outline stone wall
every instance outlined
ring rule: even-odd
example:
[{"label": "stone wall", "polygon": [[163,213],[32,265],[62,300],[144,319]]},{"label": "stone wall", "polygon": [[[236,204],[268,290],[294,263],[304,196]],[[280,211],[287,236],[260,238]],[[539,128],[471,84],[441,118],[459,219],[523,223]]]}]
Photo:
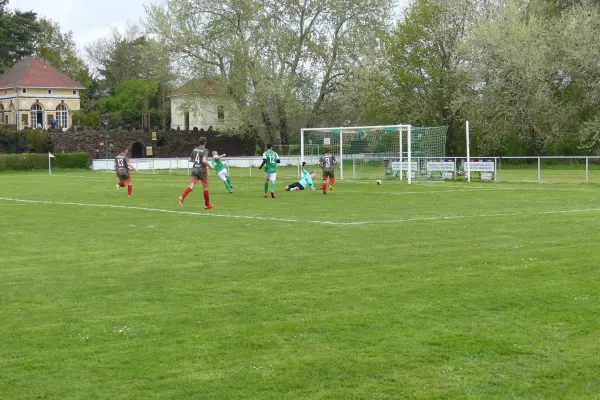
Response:
[{"label": "stone wall", "polygon": [[[153,142],[151,132],[135,130],[131,131],[123,130],[108,130],[108,158],[114,158],[124,148],[128,148],[131,157],[146,157],[146,146],[153,146],[153,157],[167,158],[172,157],[187,157],[198,142],[199,138],[203,136],[207,138],[207,149],[216,150],[229,156],[255,156],[256,141],[242,137],[221,135],[211,131],[157,131],[157,140]],[[104,131],[87,130],[74,132],[70,130],[66,132],[53,132],[49,133],[53,146],[53,151],[57,153],[82,152],[88,152],[93,159],[104,158]]]}]

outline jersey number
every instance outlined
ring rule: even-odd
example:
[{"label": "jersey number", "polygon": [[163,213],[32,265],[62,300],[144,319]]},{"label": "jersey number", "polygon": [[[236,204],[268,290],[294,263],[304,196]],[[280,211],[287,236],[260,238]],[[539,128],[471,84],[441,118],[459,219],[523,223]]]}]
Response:
[{"label": "jersey number", "polygon": [[267,156],[269,157],[269,162],[270,164],[274,164],[275,162],[275,157],[276,156],[272,155]]},{"label": "jersey number", "polygon": [[124,167],[124,160],[121,158],[119,158],[118,161],[118,167]]},{"label": "jersey number", "polygon": [[195,157],[195,163],[199,164],[201,162],[200,159],[200,153],[197,153]]},{"label": "jersey number", "polygon": [[332,167],[331,166],[331,159],[328,157],[326,157],[325,160],[325,164],[326,168]]}]

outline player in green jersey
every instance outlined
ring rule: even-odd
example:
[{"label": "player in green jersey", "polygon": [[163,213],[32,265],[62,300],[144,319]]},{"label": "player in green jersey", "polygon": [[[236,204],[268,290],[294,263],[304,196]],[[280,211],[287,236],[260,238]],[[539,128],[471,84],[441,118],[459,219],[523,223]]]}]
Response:
[{"label": "player in green jersey", "polygon": [[272,150],[272,144],[267,144],[266,149],[267,150],[263,155],[263,160],[259,168],[260,171],[264,165],[265,167],[265,173],[264,194],[264,198],[268,197],[267,194],[269,185],[269,181],[271,181],[271,197],[275,198],[276,181],[277,165],[280,161],[278,154]]},{"label": "player in green jersey", "polygon": [[233,186],[228,175],[228,172],[226,167],[221,160],[227,154],[218,155],[218,151],[212,151],[212,163],[215,168],[216,173],[218,178],[223,182],[225,187],[229,191],[230,195],[232,192]]}]

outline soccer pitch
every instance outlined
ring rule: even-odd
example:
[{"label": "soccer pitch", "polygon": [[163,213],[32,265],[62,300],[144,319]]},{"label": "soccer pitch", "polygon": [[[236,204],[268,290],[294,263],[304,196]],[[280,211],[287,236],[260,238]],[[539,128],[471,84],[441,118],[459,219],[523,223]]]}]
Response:
[{"label": "soccer pitch", "polygon": [[234,194],[230,196],[211,171],[211,201],[216,208],[204,211],[201,187],[187,197],[184,210],[177,207],[177,199],[189,182],[184,170],[174,174],[133,174],[133,198],[115,189],[115,174],[100,172],[0,173],[0,399],[411,399],[600,398],[600,285],[600,185],[591,184],[533,184],[451,183],[407,185],[403,183],[337,182],[333,193],[283,191],[284,186],[297,180],[296,168],[282,169],[278,174],[277,199],[262,198],[263,174],[255,169],[249,178],[247,169],[233,171]]}]

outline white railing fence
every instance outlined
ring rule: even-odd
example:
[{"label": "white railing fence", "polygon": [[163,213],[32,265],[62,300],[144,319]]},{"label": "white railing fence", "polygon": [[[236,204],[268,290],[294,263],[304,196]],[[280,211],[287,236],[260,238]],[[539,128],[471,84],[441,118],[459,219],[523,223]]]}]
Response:
[{"label": "white railing fence", "polygon": [[[131,158],[130,160],[139,170],[146,171],[168,171],[170,175],[176,170],[187,170],[188,175],[193,164],[186,158]],[[249,176],[252,176],[252,170],[259,167],[262,162],[262,157],[229,157],[223,160],[228,168],[247,168]],[[96,171],[114,171],[114,159],[95,159],[92,163],[92,169]],[[300,166],[300,156],[281,156],[281,166]],[[318,162],[319,156],[309,157],[307,161],[315,164]]]},{"label": "white railing fence", "polygon": [[[510,156],[508,157],[470,157],[472,177],[477,178],[480,172],[489,172],[493,167],[492,176],[493,181],[557,182],[562,181],[600,182],[600,156]],[[130,161],[140,170],[154,172],[159,170],[171,174],[177,170],[185,170],[189,173],[192,165],[187,158],[137,158]],[[466,177],[466,157],[444,157],[442,158],[413,158],[412,162],[417,164],[422,171],[428,161],[441,161],[454,164],[455,178]],[[371,160],[391,160],[389,156],[373,154],[356,154],[347,156],[344,162],[343,168],[351,172],[345,176],[355,178],[355,165],[366,159]],[[252,170],[260,165],[263,157],[254,157],[229,157],[224,160],[228,168],[248,168],[248,176],[252,176]],[[96,171],[114,171],[114,159],[95,159],[92,163],[92,169]],[[299,170],[301,162],[301,155],[295,156],[281,156],[281,166],[295,166]],[[309,156],[305,155],[304,160],[310,165],[316,165],[319,159],[319,155]],[[483,167],[484,163],[486,168],[476,168],[478,164]]]}]

